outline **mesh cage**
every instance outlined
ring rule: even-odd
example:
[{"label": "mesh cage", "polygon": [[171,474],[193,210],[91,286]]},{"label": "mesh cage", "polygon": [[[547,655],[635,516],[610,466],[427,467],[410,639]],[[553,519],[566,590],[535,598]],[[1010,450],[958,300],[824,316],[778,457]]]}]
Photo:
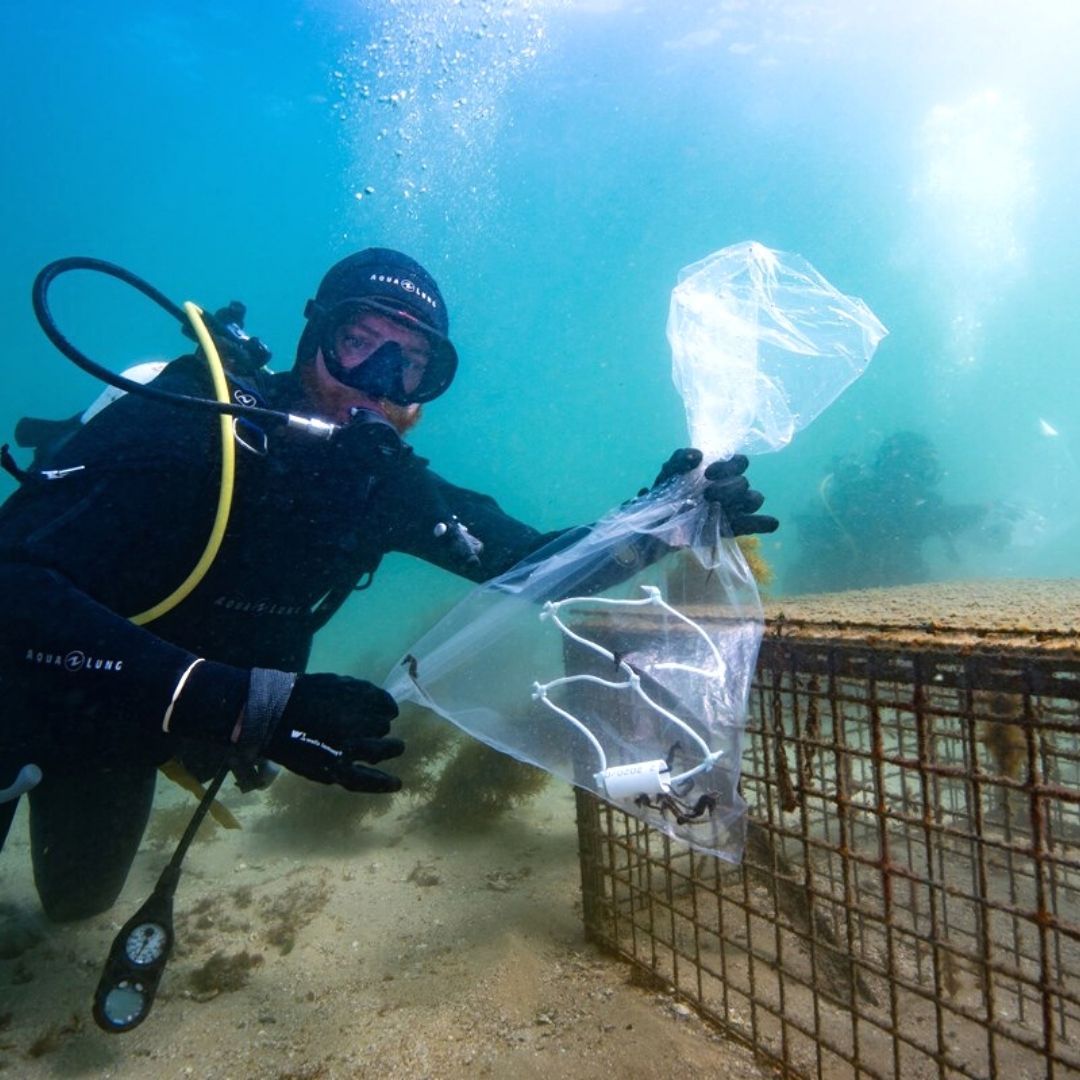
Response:
[{"label": "mesh cage", "polygon": [[772,606],[753,691],[741,790],[751,809],[744,863],[739,867],[696,853],[591,796],[577,795],[586,935],[627,959],[790,1075],[827,1078],[1064,1077],[1080,1073],[1080,629],[1080,582],[1015,583],[870,591]]}]

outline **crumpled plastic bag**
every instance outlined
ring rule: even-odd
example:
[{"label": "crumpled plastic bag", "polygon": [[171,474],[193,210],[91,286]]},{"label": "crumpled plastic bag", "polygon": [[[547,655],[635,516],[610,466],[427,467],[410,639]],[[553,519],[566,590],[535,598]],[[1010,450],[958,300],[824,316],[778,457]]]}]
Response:
[{"label": "crumpled plastic bag", "polygon": [[[584,787],[671,836],[729,861],[741,858],[746,810],[738,790],[747,701],[763,628],[762,608],[752,573],[719,512],[701,498],[705,482],[699,470],[618,508],[588,529],[574,530],[501,576],[473,590],[398,661],[384,685],[397,699],[422,704],[496,749]],[[675,359],[675,378],[686,403],[692,441],[716,457],[737,450],[780,446],[824,408],[864,368],[884,330],[864,305],[837,292],[801,259],[743,243],[684,270],[673,294],[669,331]]]},{"label": "crumpled plastic bag", "polygon": [[824,410],[865,368],[886,331],[862,300],[840,293],[800,256],[774,251],[752,240],[729,247],[681,270],[671,297],[667,333],[673,356],[673,378],[685,404],[691,441],[711,459],[780,449]]}]

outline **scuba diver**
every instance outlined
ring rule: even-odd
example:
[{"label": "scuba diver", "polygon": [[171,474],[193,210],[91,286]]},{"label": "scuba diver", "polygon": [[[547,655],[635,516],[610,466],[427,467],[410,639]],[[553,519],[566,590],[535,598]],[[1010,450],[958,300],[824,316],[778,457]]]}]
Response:
[{"label": "scuba diver", "polygon": [[979,528],[989,509],[979,505],[948,505],[937,489],[944,475],[935,448],[924,435],[901,430],[885,437],[869,467],[851,457],[837,458],[818,488],[818,499],[796,519],[801,555],[785,579],[786,592],[793,594],[909,584],[930,580],[931,573],[923,551],[927,540],[939,538],[951,559],[959,558],[953,541],[962,533]]},{"label": "scuba diver", "polygon": [[[0,846],[20,796],[27,793],[34,879],[43,908],[53,922],[86,918],[110,908],[122,888],[148,821],[158,766],[177,758],[202,780],[228,764],[243,790],[264,785],[275,763],[309,779],[359,792],[393,793],[401,782],[378,766],[405,750],[389,732],[398,707],[391,695],[367,680],[306,671],[312,640],[355,589],[367,586],[387,552],[404,552],[475,582],[488,581],[556,539],[588,529],[543,533],[506,514],[492,498],[444,480],[401,438],[422,407],[448,390],[458,365],[443,297],[434,279],[414,259],[390,249],[365,249],[332,266],[309,303],[292,370],[273,375],[258,363],[230,367],[218,410],[205,348],[167,364],[141,393],[127,392],[87,419],[36,429],[40,445],[31,468],[20,469],[5,448],[5,464],[21,483],[0,509],[0,590],[4,614],[0,645]],[[709,464],[698,494],[719,508],[732,535],[774,531],[777,519],[757,513],[764,499],[747,484],[745,457]],[[177,604],[157,603],[189,575],[220,519],[222,462],[235,458],[235,490],[216,552]],[[663,466],[653,490],[699,467],[701,452],[682,449]],[[660,555],[645,542],[635,555],[642,561]],[[289,424],[263,424],[261,416],[288,417]]]}]

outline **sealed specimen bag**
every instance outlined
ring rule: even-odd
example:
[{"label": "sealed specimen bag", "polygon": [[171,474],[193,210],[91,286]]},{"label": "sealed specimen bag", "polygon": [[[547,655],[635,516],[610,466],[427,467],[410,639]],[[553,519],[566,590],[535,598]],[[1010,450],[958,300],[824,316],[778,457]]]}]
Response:
[{"label": "sealed specimen bag", "polygon": [[[572,530],[507,573],[474,590],[409,650],[392,671],[385,686],[396,698],[424,705],[493,747],[587,789],[672,836],[731,861],[742,856],[744,805],[738,793],[741,747],[749,689],[762,632],[761,606],[753,576],[721,513],[700,496],[705,482],[700,472],[667,483],[613,511],[591,527]],[[684,270],[672,295],[668,332],[674,355],[674,376],[687,408],[691,443],[706,451],[706,461],[738,451],[780,448],[861,373],[885,331],[865,305],[836,291],[804,261],[748,242],[724,250]]]}]

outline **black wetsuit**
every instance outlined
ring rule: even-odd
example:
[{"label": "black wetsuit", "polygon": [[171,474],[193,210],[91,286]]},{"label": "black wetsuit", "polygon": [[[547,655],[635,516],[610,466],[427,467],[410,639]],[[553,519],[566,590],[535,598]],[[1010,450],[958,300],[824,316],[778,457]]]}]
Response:
[{"label": "black wetsuit", "polygon": [[[238,429],[235,495],[224,543],[204,579],[177,608],[143,628],[128,620],[175,590],[193,568],[210,535],[220,484],[220,430],[217,416],[129,394],[108,407],[47,455],[54,478],[32,474],[0,509],[0,788],[10,784],[20,765],[33,761],[45,776],[29,796],[35,879],[45,908],[54,919],[82,917],[108,908],[123,884],[149,815],[156,768],[179,749],[160,724],[181,673],[199,656],[216,663],[222,698],[241,705],[250,667],[303,671],[314,635],[388,552],[405,552],[478,582],[500,574],[550,538],[507,515],[489,497],[449,484],[406,446],[386,457],[357,430],[354,437],[325,441],[282,429],[267,434],[241,422]],[[290,373],[234,382],[231,390],[244,401],[303,414],[298,383]],[[212,396],[204,363],[187,356],[167,366],[155,385],[198,396]],[[436,528],[452,514],[484,545],[477,562]],[[15,803],[0,804],[0,845],[6,833]]]}]

